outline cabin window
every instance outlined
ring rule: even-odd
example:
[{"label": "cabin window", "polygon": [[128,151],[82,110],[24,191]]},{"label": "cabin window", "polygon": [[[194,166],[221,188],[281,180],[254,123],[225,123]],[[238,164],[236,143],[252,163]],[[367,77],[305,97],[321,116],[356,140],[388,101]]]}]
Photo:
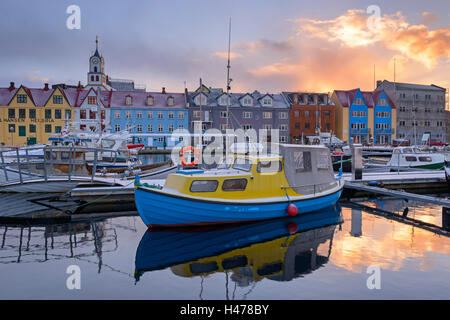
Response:
[{"label": "cabin window", "polygon": [[68,152],[62,151],[61,154],[61,160],[68,160],[70,157],[70,152]]},{"label": "cabin window", "polygon": [[223,181],[222,190],[225,191],[241,191],[245,190],[247,183],[247,179],[227,179]]},{"label": "cabin window", "polygon": [[405,157],[406,161],[414,162],[417,161],[417,158],[412,156],[407,156]]},{"label": "cabin window", "polygon": [[202,263],[193,263],[189,266],[190,270],[193,274],[197,274],[213,272],[218,270],[218,266],[216,262],[214,261],[210,261],[212,262]]},{"label": "cabin window", "polygon": [[196,180],[191,183],[190,190],[192,192],[215,192],[218,186],[218,181],[216,180]]},{"label": "cabin window", "polygon": [[249,171],[251,170],[252,164],[250,160],[245,158],[236,158],[233,164],[232,168],[235,169],[240,170]]},{"label": "cabin window", "polygon": [[282,271],[282,263],[280,262],[275,262],[277,263],[267,264],[265,265],[261,268],[257,270],[257,274],[261,276],[271,275],[272,274]]},{"label": "cabin window", "polygon": [[432,162],[432,161],[431,157],[427,157],[429,156],[425,157],[419,157],[419,161],[424,162]]},{"label": "cabin window", "polygon": [[232,269],[240,267],[244,267],[248,264],[248,260],[246,256],[244,255],[239,255],[241,256],[237,256],[225,259],[222,262],[222,266],[224,270],[227,269]]},{"label": "cabin window", "polygon": [[329,153],[325,150],[323,150],[318,153],[317,166],[318,169],[328,169],[329,167]]},{"label": "cabin window", "polygon": [[294,152],[294,165],[297,173],[298,172],[308,172],[312,170],[311,161],[311,153],[309,152]]},{"label": "cabin window", "polygon": [[282,170],[282,165],[281,161],[277,160],[278,161],[260,161],[257,166],[257,172],[266,173],[281,172]]}]

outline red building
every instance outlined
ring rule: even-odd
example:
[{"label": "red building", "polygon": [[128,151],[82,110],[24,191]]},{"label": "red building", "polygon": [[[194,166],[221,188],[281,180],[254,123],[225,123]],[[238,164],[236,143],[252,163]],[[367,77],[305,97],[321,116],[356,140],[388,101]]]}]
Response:
[{"label": "red building", "polygon": [[329,97],[327,93],[288,92],[282,92],[290,106],[290,137],[292,143],[299,142],[301,141],[302,137],[306,138],[306,136],[315,135],[321,132],[335,132],[335,108],[334,104]]}]

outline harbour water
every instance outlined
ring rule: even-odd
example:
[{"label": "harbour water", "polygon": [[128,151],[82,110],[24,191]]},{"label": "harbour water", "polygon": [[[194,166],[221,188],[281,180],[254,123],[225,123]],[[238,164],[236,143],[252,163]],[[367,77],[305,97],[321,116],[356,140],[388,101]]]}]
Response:
[{"label": "harbour water", "polygon": [[[0,225],[0,299],[228,299],[233,300],[284,299],[448,299],[450,284],[450,240],[448,235],[435,233],[420,226],[408,224],[353,208],[337,206],[336,208],[294,218],[280,219],[253,224],[214,229],[163,231],[148,231],[138,215],[95,219],[69,224],[26,226]],[[442,227],[442,207],[398,200],[374,200],[361,204],[392,212],[404,212],[408,206],[408,217]],[[68,266],[79,266],[81,289],[68,289]],[[368,289],[373,268],[379,268],[379,289]]]}]

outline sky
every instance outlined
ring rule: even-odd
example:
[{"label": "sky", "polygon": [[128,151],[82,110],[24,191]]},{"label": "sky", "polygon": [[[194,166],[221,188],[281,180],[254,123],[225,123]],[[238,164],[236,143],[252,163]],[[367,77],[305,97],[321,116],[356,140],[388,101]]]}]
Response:
[{"label": "sky", "polygon": [[[16,0],[0,2],[0,87],[6,87],[12,82],[38,88],[46,83],[86,84],[89,56],[95,51],[95,37],[99,37],[99,50],[105,59],[105,71],[111,78],[132,79],[138,84],[144,84],[148,91],[160,91],[163,86],[169,92],[183,92],[186,85],[189,91],[198,88],[200,77],[206,86],[225,88],[229,21],[231,17],[231,92],[249,92],[314,91],[327,92],[357,88],[364,90],[374,90],[374,73],[376,80],[394,80],[394,63],[396,81],[437,85],[450,88],[450,0],[423,1],[409,0],[388,1],[322,0],[309,1],[297,0],[231,0],[225,1],[203,0],[137,0],[133,1],[51,0],[30,1]],[[66,22],[70,15],[66,11],[71,4],[80,7],[80,29],[67,29]]]}]

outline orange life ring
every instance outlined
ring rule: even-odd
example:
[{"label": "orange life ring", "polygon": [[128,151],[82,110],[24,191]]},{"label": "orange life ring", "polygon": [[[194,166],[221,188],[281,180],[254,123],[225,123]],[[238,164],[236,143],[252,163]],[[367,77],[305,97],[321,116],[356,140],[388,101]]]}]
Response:
[{"label": "orange life ring", "polygon": [[343,155],[344,153],[343,152],[333,151],[332,154],[335,155]]},{"label": "orange life ring", "polygon": [[[181,164],[184,166],[188,166],[189,167],[194,166],[198,164],[199,154],[198,149],[194,147],[190,146],[186,146],[182,148],[179,155],[180,157]],[[184,153],[188,151],[190,151],[194,152],[194,161],[187,163],[184,157]]]}]

